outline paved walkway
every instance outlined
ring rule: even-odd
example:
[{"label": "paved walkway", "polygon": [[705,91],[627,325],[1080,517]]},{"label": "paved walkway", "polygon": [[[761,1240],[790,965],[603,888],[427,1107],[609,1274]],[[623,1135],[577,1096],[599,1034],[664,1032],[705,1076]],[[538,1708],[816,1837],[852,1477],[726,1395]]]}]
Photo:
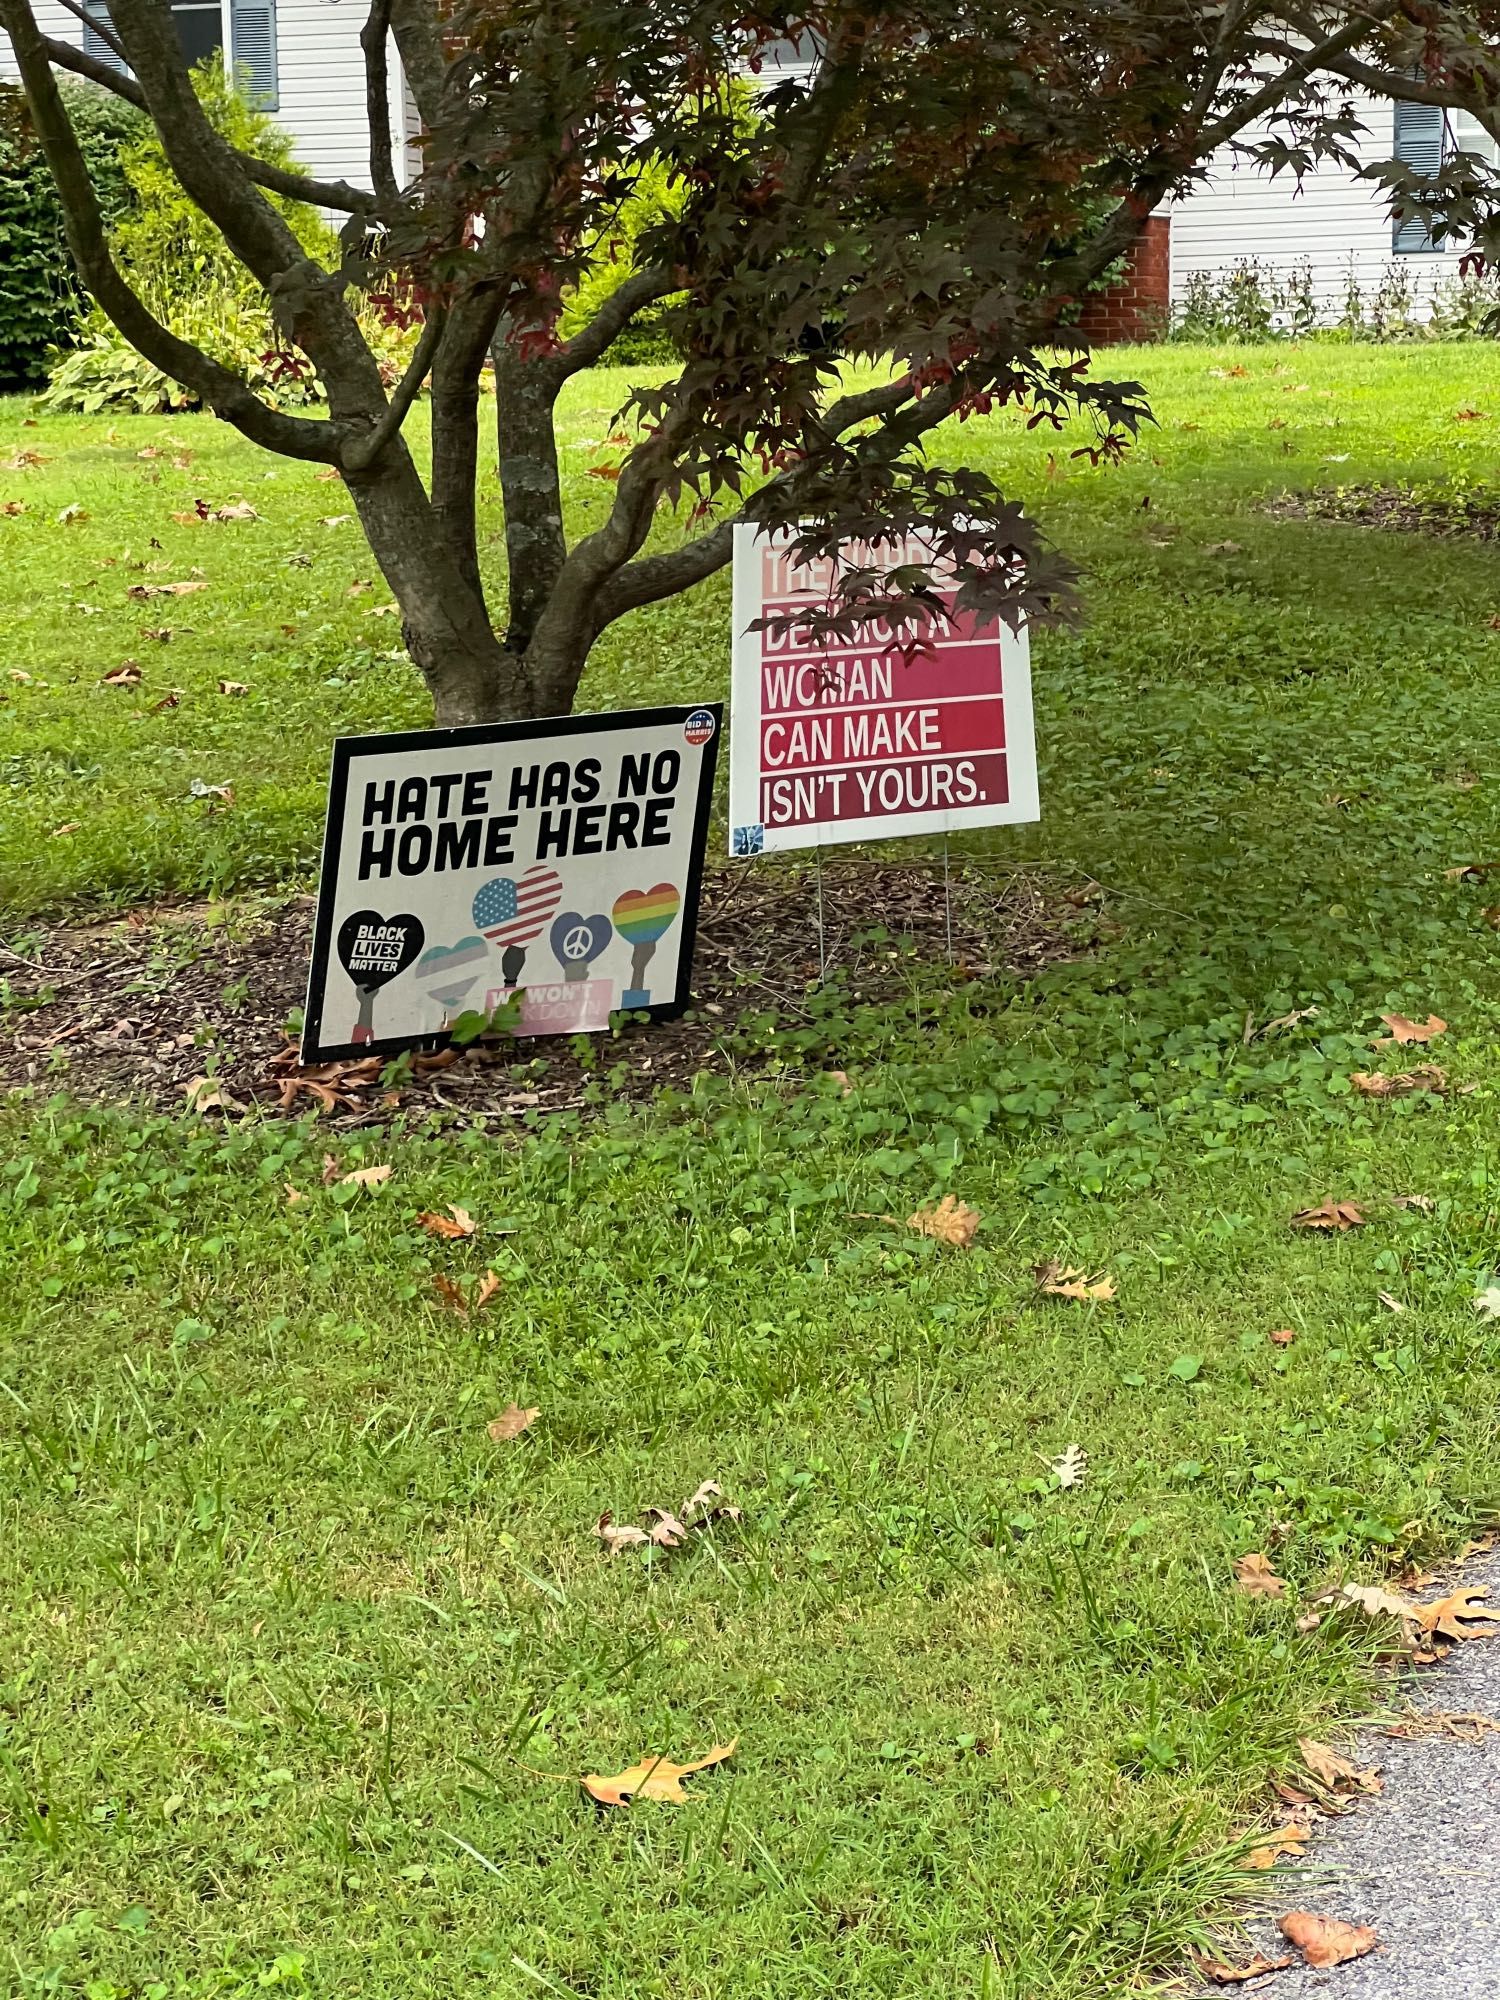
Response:
[{"label": "paved walkway", "polygon": [[[1323,1822],[1308,1851],[1310,1872],[1277,1884],[1276,1913],[1305,1909],[1377,1929],[1382,1947],[1363,1959],[1321,1971],[1301,1966],[1220,1992],[1272,1995],[1274,2000],[1333,1995],[1345,2000],[1500,2000],[1500,1732],[1486,1732],[1476,1741],[1437,1735],[1412,1741],[1393,1740],[1376,1729],[1339,1748],[1357,1763],[1381,1765],[1385,1789],[1336,1821]],[[1403,1677],[1399,1699],[1425,1711],[1476,1712],[1500,1721],[1500,1642],[1500,1638],[1455,1646],[1444,1663]],[[1500,1556],[1486,1556],[1463,1566],[1464,1587],[1490,1586],[1491,1600],[1500,1608]],[[1250,1925],[1255,1947],[1274,1958],[1289,1950],[1270,1919]],[[1234,1950],[1225,1955],[1242,1963],[1251,1953]]]}]

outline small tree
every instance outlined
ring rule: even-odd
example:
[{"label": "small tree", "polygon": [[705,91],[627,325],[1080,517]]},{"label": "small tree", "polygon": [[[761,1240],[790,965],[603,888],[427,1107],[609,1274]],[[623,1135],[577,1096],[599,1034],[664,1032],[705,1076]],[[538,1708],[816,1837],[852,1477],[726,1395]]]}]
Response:
[{"label": "small tree", "polygon": [[[728,561],[736,520],[796,526],[809,555],[851,538],[923,529],[935,564],[958,568],[967,605],[1010,618],[1055,616],[1069,586],[1068,568],[984,475],[929,462],[923,441],[940,422],[1015,404],[1033,425],[1092,417],[1095,455],[1117,455],[1148,413],[1139,384],[1095,379],[1068,316],[1130,248],[1146,217],[1257,118],[1278,121],[1253,151],[1274,167],[1346,150],[1356,120],[1328,89],[1327,66],[1370,42],[1399,0],[1290,8],[1243,0],[799,0],[373,0],[362,35],[369,107],[370,186],[323,185],[239,150],[206,119],[180,57],[167,0],[112,0],[113,35],[129,76],[41,33],[31,0],[0,1],[83,280],[130,343],[260,445],[340,469],[443,725],[568,711],[596,635],[629,610],[692,587]],[[272,409],[230,371],[169,331],[122,279],[54,70],[89,75],[148,111],[176,177],[269,297],[286,340],[314,365],[328,395],[326,420]],[[634,429],[603,525],[568,543],[553,417],[560,389],[649,310],[683,359],[665,384],[632,392]],[[503,628],[494,627],[480,577],[475,516],[482,370],[493,365],[509,591]],[[852,630],[874,597],[909,626],[931,615],[930,567],[854,578],[826,615],[830,629]],[[370,293],[421,310],[423,329],[407,374],[388,394],[355,308]],[[389,139],[392,40],[423,121],[423,171],[403,186]],[[310,201],[348,216],[334,269],[307,254],[268,194]],[[425,484],[402,430],[429,379],[433,457]],[[613,289],[597,286],[598,261],[625,242],[631,268]],[[598,296],[592,316],[559,331],[567,304]],[[789,42],[812,59],[783,71],[770,58]],[[666,190],[643,229],[638,202],[652,187]],[[679,518],[648,547],[664,507]]]}]

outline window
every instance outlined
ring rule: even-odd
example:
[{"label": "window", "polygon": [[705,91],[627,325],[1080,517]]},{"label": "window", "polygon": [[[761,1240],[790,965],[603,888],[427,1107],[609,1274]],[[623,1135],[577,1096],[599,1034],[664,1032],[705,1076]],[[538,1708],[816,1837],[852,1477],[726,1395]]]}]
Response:
[{"label": "window", "polygon": [[[227,0],[179,0],[172,0],[172,12],[184,58],[191,66],[224,50],[239,74],[241,86],[259,107],[273,111],[279,105],[275,0]],[[83,34],[84,51],[114,69],[125,68],[97,26],[86,25]],[[107,29],[111,21],[107,0],[84,0],[90,19]]]},{"label": "window", "polygon": [[[1449,147],[1446,114],[1441,106],[1399,101],[1395,103],[1395,156],[1421,177],[1432,179],[1441,172]],[[1393,225],[1393,250],[1407,254],[1439,252],[1444,246],[1434,241],[1426,216],[1416,215]]]}]

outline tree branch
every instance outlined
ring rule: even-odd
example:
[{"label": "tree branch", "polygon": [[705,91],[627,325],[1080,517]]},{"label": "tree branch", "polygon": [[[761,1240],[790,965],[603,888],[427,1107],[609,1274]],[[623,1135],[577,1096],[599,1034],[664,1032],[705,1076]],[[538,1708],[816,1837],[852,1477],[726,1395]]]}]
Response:
[{"label": "tree branch", "polygon": [[640,310],[676,289],[671,272],[653,266],[631,275],[601,305],[591,321],[549,358],[559,365],[561,374],[566,377],[598,361],[610,344]]},{"label": "tree branch", "polygon": [[360,34],[365,66],[371,178],[376,194],[380,200],[394,203],[398,198],[398,189],[393,166],[387,49],[390,20],[390,0],[371,0],[370,12]]},{"label": "tree branch", "polygon": [[29,0],[0,0],[0,18],[9,36],[39,137],[60,194],[69,245],[84,283],[128,341],[154,365],[199,395],[215,412],[254,441],[283,455],[333,464],[338,461],[342,439],[338,424],[290,417],[260,401],[243,380],[161,324],[128,286],[113,261],[93,185],[52,69],[45,40],[38,32]]},{"label": "tree branch", "polygon": [[408,367],[384,410],[368,433],[355,437],[345,446],[342,463],[347,471],[356,472],[366,469],[400,430],[433,363],[447,323],[446,311],[435,307],[429,313]]},{"label": "tree branch", "polygon": [[121,63],[127,61],[124,49],[113,29],[112,21],[91,16],[79,0],[59,0],[60,5],[87,29],[91,29],[106,45]]},{"label": "tree branch", "polygon": [[[270,164],[243,152],[235,155],[249,178],[259,186],[286,198],[350,214],[371,212],[376,206],[374,195],[343,182],[321,182]],[[52,65],[82,77],[143,111],[147,110],[146,94],[133,76],[126,75],[74,45],[45,37],[42,44]]]}]

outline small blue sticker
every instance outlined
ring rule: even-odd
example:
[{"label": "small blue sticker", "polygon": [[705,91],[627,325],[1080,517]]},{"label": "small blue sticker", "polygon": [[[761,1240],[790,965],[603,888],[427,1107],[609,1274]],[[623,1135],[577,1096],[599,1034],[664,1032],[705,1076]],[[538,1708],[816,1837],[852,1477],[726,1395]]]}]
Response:
[{"label": "small blue sticker", "polygon": [[732,832],[731,852],[734,857],[742,858],[761,853],[764,849],[764,824],[735,827]]},{"label": "small blue sticker", "polygon": [[711,710],[698,708],[689,715],[684,726],[685,741],[691,746],[698,747],[710,740],[715,732],[716,720]]}]

